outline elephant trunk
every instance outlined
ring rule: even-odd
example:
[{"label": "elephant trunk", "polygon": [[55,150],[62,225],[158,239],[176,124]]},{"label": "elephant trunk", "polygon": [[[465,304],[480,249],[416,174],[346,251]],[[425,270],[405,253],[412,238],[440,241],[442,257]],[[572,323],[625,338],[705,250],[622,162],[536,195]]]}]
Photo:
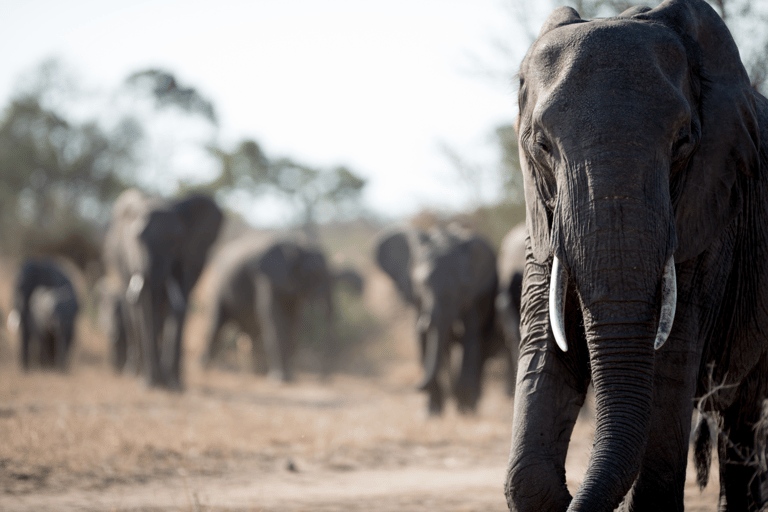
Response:
[{"label": "elephant trunk", "polygon": [[422,340],[422,362],[424,370],[424,374],[420,382],[417,387],[420,390],[428,390],[436,386],[440,370],[443,364],[443,359],[448,348],[448,342],[449,332],[451,328],[450,322],[446,321],[433,307],[429,312],[424,312],[418,320],[418,330],[420,331]]},{"label": "elephant trunk", "polygon": [[672,252],[668,234],[674,233],[671,217],[659,215],[639,201],[628,201],[624,198],[611,197],[592,202],[590,207],[576,213],[578,218],[570,234],[560,230],[564,258],[580,297],[596,403],[596,422],[595,443],[584,480],[568,509],[572,511],[613,511],[629,490],[639,470],[649,432],[653,392],[654,347],[660,315],[664,268]]}]

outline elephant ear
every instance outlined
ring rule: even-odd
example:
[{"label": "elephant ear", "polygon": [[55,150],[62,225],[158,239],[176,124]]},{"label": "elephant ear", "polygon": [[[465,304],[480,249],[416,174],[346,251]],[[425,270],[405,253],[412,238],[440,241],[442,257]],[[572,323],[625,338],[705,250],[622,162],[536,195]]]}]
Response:
[{"label": "elephant ear", "polygon": [[[524,191],[526,206],[526,224],[531,237],[531,242],[534,258],[539,261],[544,261],[550,256],[552,249],[552,244],[550,240],[550,220],[547,208],[542,197],[540,188],[536,177],[534,164],[529,158],[525,150],[525,146],[520,139],[521,131],[530,128],[530,111],[535,103],[526,81],[527,59],[522,65],[520,74],[521,78],[518,94],[519,115],[515,126],[518,136],[518,144],[521,149],[520,163],[524,179]],[[543,25],[538,37],[540,38],[551,31],[570,24],[588,22],[581,18],[576,10],[570,7],[559,7],[552,12]]]},{"label": "elephant ear", "polygon": [[[411,304],[415,301],[410,276],[410,269],[412,260],[414,256],[409,239],[412,238],[406,229],[396,229],[384,233],[380,237],[375,250],[375,258],[379,266],[393,281],[404,300]],[[413,236],[421,236],[418,232]]]},{"label": "elephant ear", "polygon": [[678,245],[676,261],[684,261],[700,254],[738,215],[742,207],[742,198],[738,180],[739,174],[756,177],[759,165],[760,138],[754,95],[749,79],[729,30],[714,10],[704,0],[667,0],[655,9],[635,15],[634,19],[642,19],[661,23],[677,33],[687,49],[695,98],[699,89],[701,136],[698,147],[691,157],[685,170],[681,171],[670,186],[674,192]]},{"label": "elephant ear", "polygon": [[533,172],[534,166],[523,150],[520,161],[524,182],[524,192],[526,207],[526,225],[531,241],[532,252],[536,261],[543,262],[548,259],[552,251],[552,245],[550,241],[550,220],[547,208],[541,196],[536,183],[536,177]]},{"label": "elephant ear", "polygon": [[539,37],[556,28],[574,23],[585,22],[580,16],[576,10],[571,7],[564,6],[556,9],[552,12],[543,25],[538,36]]}]

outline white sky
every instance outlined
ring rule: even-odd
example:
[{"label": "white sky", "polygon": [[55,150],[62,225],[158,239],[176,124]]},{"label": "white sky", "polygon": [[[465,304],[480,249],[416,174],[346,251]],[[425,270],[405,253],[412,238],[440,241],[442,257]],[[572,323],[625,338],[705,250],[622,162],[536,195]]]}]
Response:
[{"label": "white sky", "polygon": [[[244,137],[257,140],[271,159],[286,156],[311,166],[330,167],[343,163],[369,180],[363,199],[369,210],[389,216],[407,215],[422,207],[463,208],[481,192],[486,201],[493,198],[496,185],[463,183],[439,146],[447,143],[470,161],[494,168],[499,158],[493,137],[495,126],[513,121],[515,109],[513,85],[471,75],[473,56],[499,60],[492,41],[516,29],[499,0],[277,0],[232,1],[133,0],[118,2],[102,0],[0,0],[3,25],[0,35],[0,105],[6,106],[20,74],[33,68],[45,58],[59,57],[79,71],[86,84],[114,89],[132,72],[156,66],[172,71],[183,85],[194,87],[214,103],[221,123],[220,143],[228,149]],[[271,219],[267,202],[241,205],[255,221]]]}]

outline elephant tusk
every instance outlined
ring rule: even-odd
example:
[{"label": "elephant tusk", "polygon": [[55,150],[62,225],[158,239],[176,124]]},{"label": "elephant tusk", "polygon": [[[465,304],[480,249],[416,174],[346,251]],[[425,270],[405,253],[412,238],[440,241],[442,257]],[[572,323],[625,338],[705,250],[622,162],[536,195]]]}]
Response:
[{"label": "elephant tusk", "polygon": [[140,273],[135,273],[131,276],[126,293],[126,297],[127,301],[131,304],[136,304],[139,296],[144,286],[145,281],[143,277]]},{"label": "elephant tusk", "polygon": [[676,275],[674,263],[674,256],[671,256],[666,263],[662,283],[662,303],[659,324],[656,337],[654,343],[654,349],[658,350],[666,341],[671,331],[675,316],[677,295],[676,280]]},{"label": "elephant tusk", "polygon": [[567,281],[567,272],[555,255],[553,262],[550,284],[549,303],[550,321],[554,336],[557,344],[563,352],[568,352],[568,347],[565,334],[564,322],[565,296]]}]

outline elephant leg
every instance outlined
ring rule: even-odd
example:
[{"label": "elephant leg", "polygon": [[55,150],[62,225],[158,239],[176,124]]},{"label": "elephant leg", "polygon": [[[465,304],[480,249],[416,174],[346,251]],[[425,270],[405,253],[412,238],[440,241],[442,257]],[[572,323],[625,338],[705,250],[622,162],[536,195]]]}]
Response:
[{"label": "elephant leg", "polygon": [[255,315],[248,315],[248,318],[243,318],[240,326],[250,339],[251,345],[251,360],[253,372],[258,375],[266,375],[268,371],[268,367],[265,349],[260,326]]},{"label": "elephant leg", "polygon": [[768,412],[758,397],[765,396],[761,376],[765,375],[767,357],[763,356],[757,368],[740,384],[738,395],[740,398],[728,409],[722,413],[722,427],[718,437],[718,450],[720,470],[720,510],[727,511],[745,510],[750,511],[764,510],[764,506],[768,501],[768,476],[765,469],[765,460],[767,448]]},{"label": "elephant leg", "polygon": [[182,386],[181,371],[183,359],[183,345],[182,333],[185,317],[185,311],[176,311],[166,317],[165,323],[161,339],[162,339],[161,364],[163,376],[163,382],[167,388],[175,390],[181,390]]},{"label": "elephant leg", "polygon": [[428,396],[428,412],[430,416],[440,416],[443,412],[444,408],[445,398],[442,388],[438,382],[433,382],[426,389]]},{"label": "elephant leg", "polygon": [[480,324],[477,312],[473,309],[463,317],[464,331],[461,342],[462,348],[462,362],[458,378],[454,385],[454,394],[457,400],[459,411],[463,413],[471,413],[475,411],[481,391],[482,369],[482,358]]},{"label": "elephant leg", "polygon": [[124,318],[122,308],[119,302],[115,301],[112,312],[112,323],[110,335],[110,355],[112,366],[116,372],[122,372],[126,365],[127,351],[127,343],[126,322]]},{"label": "elephant leg", "polygon": [[227,319],[225,309],[223,305],[219,303],[214,307],[214,311],[211,316],[203,339],[205,348],[201,358],[201,363],[205,368],[209,368],[213,360],[221,348],[222,328]]},{"label": "elephant leg", "polygon": [[53,338],[54,344],[54,364],[57,369],[62,371],[65,370],[68,347],[68,341],[65,334],[58,328],[56,333]]},{"label": "elephant leg", "polygon": [[52,333],[48,332],[39,337],[40,365],[46,367],[53,367],[55,362],[55,349],[57,341],[55,335]]},{"label": "elephant leg", "polygon": [[269,377],[282,382],[289,382],[293,377],[289,362],[290,347],[292,343],[291,337],[292,325],[297,319],[287,311],[286,304],[273,290],[270,281],[264,276],[260,276],[257,287],[257,310],[264,347],[269,363]]},{"label": "elephant leg", "polygon": [[19,327],[20,347],[21,365],[23,370],[27,371],[30,366],[30,356],[32,340],[31,334],[23,315]]}]

